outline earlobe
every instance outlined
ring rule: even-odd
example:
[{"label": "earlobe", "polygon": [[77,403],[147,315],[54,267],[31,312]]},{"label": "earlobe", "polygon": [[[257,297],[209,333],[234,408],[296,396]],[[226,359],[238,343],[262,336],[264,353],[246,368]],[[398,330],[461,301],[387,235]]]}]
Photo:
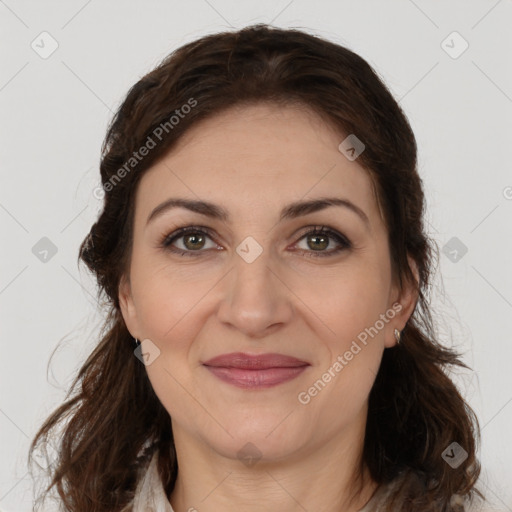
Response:
[{"label": "earlobe", "polygon": [[389,339],[386,343],[386,347],[390,347],[395,346],[396,342],[394,331],[394,329],[398,329],[401,332],[415,309],[419,293],[419,274],[416,262],[409,256],[408,257],[409,265],[413,273],[416,282],[407,282],[399,295],[398,300],[394,302],[394,304],[399,303],[401,307],[399,314],[395,315]]}]

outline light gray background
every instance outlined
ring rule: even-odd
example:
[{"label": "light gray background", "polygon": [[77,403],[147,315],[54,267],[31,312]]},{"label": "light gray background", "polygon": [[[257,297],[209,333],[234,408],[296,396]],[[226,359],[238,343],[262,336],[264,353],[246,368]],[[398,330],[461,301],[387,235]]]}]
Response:
[{"label": "light gray background", "polygon": [[[204,34],[263,21],[283,27],[301,27],[351,48],[370,62],[386,81],[410,119],[418,141],[420,169],[428,200],[429,231],[441,249],[455,236],[468,250],[456,263],[442,253],[433,302],[441,340],[461,350],[472,371],[459,372],[455,378],[483,426],[481,456],[484,470],[480,485],[492,501],[489,510],[512,511],[512,445],[510,438],[512,419],[511,341],[512,291],[511,257],[512,181],[510,158],[512,99],[512,0],[435,2],[423,0],[370,1],[266,0],[243,2],[233,0],[149,1],[92,0],[54,1],[0,0],[0,61],[1,155],[0,222],[2,227],[0,282],[1,331],[0,464],[0,509],[6,511],[31,511],[32,489],[25,462],[29,442],[48,413],[64,399],[65,390],[94,343],[101,317],[96,305],[94,284],[88,273],[77,269],[78,248],[102,206],[91,192],[99,183],[99,154],[108,121],[131,85],[175,48]],[[40,34],[45,30],[58,42],[58,49],[45,60],[31,48],[31,43],[42,45]],[[48,237],[59,251],[44,264],[31,250],[42,237]],[[462,44],[451,32],[456,31],[470,44],[465,52],[453,59]],[[47,364],[52,351],[60,344],[47,374]]]}]

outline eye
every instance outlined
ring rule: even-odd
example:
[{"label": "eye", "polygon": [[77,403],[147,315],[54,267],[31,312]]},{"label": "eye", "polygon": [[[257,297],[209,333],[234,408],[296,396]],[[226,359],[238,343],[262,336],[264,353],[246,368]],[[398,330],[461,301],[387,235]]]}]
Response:
[{"label": "eye", "polygon": [[[219,249],[219,247],[212,239],[212,234],[209,228],[198,226],[187,226],[177,230],[171,234],[164,236],[160,243],[161,247],[174,253],[184,256],[197,256],[205,249]],[[315,226],[300,237],[299,242],[305,238],[307,247],[299,247],[299,251],[310,257],[325,257],[333,255],[345,250],[352,248],[352,244],[346,237],[335,231],[329,228]],[[336,245],[333,249],[326,251],[331,245]],[[208,239],[211,243],[208,247]]]},{"label": "eye", "polygon": [[[165,236],[161,243],[162,247],[172,252],[185,256],[195,256],[195,253],[202,252],[201,249],[209,249],[218,247],[211,239],[210,230],[204,227],[189,226],[181,228],[172,234]],[[172,246],[176,240],[181,243],[181,247]],[[208,247],[206,243],[207,239],[210,239],[212,246]]]},{"label": "eye", "polygon": [[[334,230],[323,227],[314,227],[314,229],[307,232],[299,239],[301,240],[306,239],[306,248],[300,248],[300,250],[305,252],[308,257],[326,257],[331,256],[345,250],[352,248],[351,242],[344,236]],[[328,251],[324,250],[333,245],[331,241],[333,239],[338,246]]]}]

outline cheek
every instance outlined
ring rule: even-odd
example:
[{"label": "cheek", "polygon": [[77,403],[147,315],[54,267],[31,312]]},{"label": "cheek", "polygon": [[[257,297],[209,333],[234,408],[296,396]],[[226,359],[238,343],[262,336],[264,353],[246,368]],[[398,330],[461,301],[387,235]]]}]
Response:
[{"label": "cheek", "polygon": [[349,417],[354,414],[364,405],[378,372],[384,348],[383,340],[385,329],[392,316],[386,316],[386,312],[388,292],[387,283],[382,281],[378,272],[364,271],[359,273],[355,271],[341,279],[331,281],[328,289],[324,289],[323,312],[325,322],[335,334],[330,335],[326,343],[330,357],[329,366],[316,376],[322,381],[318,387],[326,386],[319,394],[318,406],[324,405],[326,415],[334,424],[338,422],[340,409],[344,411],[343,417]]},{"label": "cheek", "polygon": [[389,282],[382,278],[382,270],[368,265],[341,266],[329,275],[317,276],[314,280],[301,277],[292,285],[298,296],[302,298],[315,316],[320,319],[326,328],[327,338],[332,347],[341,350],[361,333],[375,324],[386,311],[389,291]]},{"label": "cheek", "polygon": [[[379,339],[380,333],[376,334],[365,326],[370,324],[369,320],[372,316],[367,312],[355,311],[352,317],[340,315],[332,322],[338,335],[332,337],[327,347],[329,358],[318,370],[306,384],[305,388],[301,390],[310,398],[312,406],[322,417],[323,423],[336,431],[347,419],[355,417],[365,404],[378,372],[382,357],[384,346]],[[371,324],[375,323],[374,319]]]},{"label": "cheek", "polygon": [[[359,289],[350,294],[342,294],[330,300],[329,309],[329,322],[332,330],[336,333],[335,337],[338,341],[338,348],[348,350],[352,342],[358,341],[362,347],[369,346],[371,339],[376,345],[376,340],[380,340],[384,334],[384,328],[389,320],[386,316],[386,298],[376,290],[372,293],[366,293]],[[381,320],[383,314],[386,321]]]},{"label": "cheek", "polygon": [[329,329],[323,329],[328,335],[321,337],[327,356],[309,384],[313,386],[312,393],[318,393],[316,406],[323,410],[327,420],[337,425],[342,417],[350,417],[358,412],[364,404],[378,372],[384,348],[384,329],[391,318],[386,318],[387,292],[386,283],[381,282],[377,273],[355,272],[331,279],[323,288],[321,293],[316,292],[313,296],[318,305],[315,312]]},{"label": "cheek", "polygon": [[149,258],[143,266],[134,264],[132,275],[132,287],[138,318],[146,337],[164,344],[170,339],[176,340],[187,339],[183,329],[190,328],[190,318],[197,314],[200,309],[200,303],[205,294],[212,286],[207,279],[197,280],[185,279],[180,273],[166,265],[152,265]]},{"label": "cheek", "polygon": [[[350,422],[350,419],[357,417],[361,410],[367,405],[367,401],[377,373],[380,360],[379,353],[374,351],[370,358],[367,350],[366,354],[361,353],[339,372],[326,384],[311,401],[312,408],[309,413],[322,418],[322,424],[327,431],[332,431],[333,435]],[[315,408],[315,413],[311,410]]]},{"label": "cheek", "polygon": [[155,392],[163,406],[173,417],[185,419],[183,415],[192,411],[196,414],[187,391],[190,387],[190,352],[200,327],[198,316],[201,311],[201,298],[206,293],[202,286],[193,286],[171,277],[168,268],[155,271],[146,268],[145,272],[140,272],[133,281],[133,287],[138,317],[144,336],[152,340],[159,347],[160,355],[152,364],[146,367],[148,377]]}]

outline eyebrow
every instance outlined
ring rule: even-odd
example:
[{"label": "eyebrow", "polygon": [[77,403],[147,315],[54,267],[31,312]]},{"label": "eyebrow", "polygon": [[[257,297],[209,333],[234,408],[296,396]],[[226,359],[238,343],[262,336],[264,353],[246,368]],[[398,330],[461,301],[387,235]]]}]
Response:
[{"label": "eyebrow", "polygon": [[[292,202],[281,210],[279,221],[293,219],[331,207],[336,206],[348,209],[359,216],[363,221],[368,229],[370,226],[370,222],[368,217],[364,211],[348,199],[333,197],[324,197],[311,200]],[[183,199],[185,198],[170,198],[154,208],[148,217],[147,224],[170,209],[177,208],[183,208],[208,217],[226,222],[230,221],[228,211],[218,205],[206,201]]]}]

